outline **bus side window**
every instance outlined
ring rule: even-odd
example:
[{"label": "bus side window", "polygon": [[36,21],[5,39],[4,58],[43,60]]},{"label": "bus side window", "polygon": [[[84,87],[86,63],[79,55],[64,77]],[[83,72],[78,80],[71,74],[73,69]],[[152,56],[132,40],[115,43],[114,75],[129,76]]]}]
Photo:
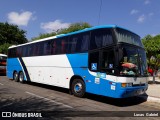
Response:
[{"label": "bus side window", "polygon": [[68,48],[67,49],[67,53],[72,53],[76,52],[77,46],[78,36],[72,35],[74,36],[69,36],[67,43]]},{"label": "bus side window", "polygon": [[16,53],[18,57],[21,57],[22,55],[22,47],[21,47],[17,48],[17,49]]},{"label": "bus side window", "polygon": [[55,39],[52,43],[51,41],[51,55],[54,55],[56,52],[56,42]]},{"label": "bus side window", "polygon": [[99,69],[99,51],[97,51],[95,52],[89,53],[89,69],[92,71],[98,71]]},{"label": "bus side window", "polygon": [[113,44],[113,42],[112,33],[110,29],[102,29],[98,30],[93,30],[91,33],[90,49],[93,50],[91,49],[96,49],[104,46],[108,46],[112,44]]},{"label": "bus side window", "polygon": [[67,42],[67,38],[65,38],[61,40],[61,54],[63,54],[67,52],[67,44],[68,46]]},{"label": "bus side window", "polygon": [[23,46],[23,48],[22,52],[23,50],[22,55],[24,57],[26,57],[27,47],[25,46]]},{"label": "bus side window", "polygon": [[50,55],[51,51],[51,44],[50,43],[52,42],[48,41],[45,41],[44,44],[44,55]]},{"label": "bus side window", "polygon": [[33,56],[33,50],[34,46],[33,45],[29,45],[28,48],[28,56]]},{"label": "bus side window", "polygon": [[70,49],[70,51],[71,53],[76,52],[77,44],[78,38],[77,37],[73,37],[72,40],[73,41],[69,41]]},{"label": "bus side window", "polygon": [[87,51],[88,49],[89,38],[89,34],[86,34],[82,35],[82,36],[81,40],[82,38],[81,48],[81,52]]},{"label": "bus side window", "polygon": [[103,52],[102,63],[102,70],[106,72],[108,74],[114,74],[114,70],[115,66],[114,61],[114,51],[112,50],[107,50]]}]

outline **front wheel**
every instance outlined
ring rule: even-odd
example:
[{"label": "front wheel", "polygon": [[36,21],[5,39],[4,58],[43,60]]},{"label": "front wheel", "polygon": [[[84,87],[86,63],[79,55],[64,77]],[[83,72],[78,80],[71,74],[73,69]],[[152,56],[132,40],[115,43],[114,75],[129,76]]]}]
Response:
[{"label": "front wheel", "polygon": [[80,79],[75,79],[72,83],[71,90],[74,96],[79,97],[83,97],[85,93],[85,86],[84,82]]}]

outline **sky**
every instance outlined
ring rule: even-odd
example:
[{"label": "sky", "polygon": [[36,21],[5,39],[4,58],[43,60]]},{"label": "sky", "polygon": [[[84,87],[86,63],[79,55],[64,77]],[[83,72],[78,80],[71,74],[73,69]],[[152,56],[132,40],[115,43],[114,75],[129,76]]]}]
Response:
[{"label": "sky", "polygon": [[1,0],[0,7],[0,22],[7,22],[11,24],[18,25],[20,29],[26,30],[26,36],[29,41],[34,37],[38,37],[40,33],[49,33],[57,30],[63,28],[67,28],[70,24],[80,22],[86,22],[93,26],[113,24],[123,27],[132,31],[138,34],[142,38],[149,34],[153,36],[160,34],[160,0]]}]

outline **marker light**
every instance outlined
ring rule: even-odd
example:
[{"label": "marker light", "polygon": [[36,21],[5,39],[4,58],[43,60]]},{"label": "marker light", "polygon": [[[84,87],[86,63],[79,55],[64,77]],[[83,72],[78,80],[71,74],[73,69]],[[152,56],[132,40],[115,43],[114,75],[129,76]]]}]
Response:
[{"label": "marker light", "polygon": [[126,87],[128,85],[125,83],[121,83],[121,87]]},{"label": "marker light", "polygon": [[121,83],[121,87],[124,87],[122,88],[127,87],[132,87],[132,83]]}]

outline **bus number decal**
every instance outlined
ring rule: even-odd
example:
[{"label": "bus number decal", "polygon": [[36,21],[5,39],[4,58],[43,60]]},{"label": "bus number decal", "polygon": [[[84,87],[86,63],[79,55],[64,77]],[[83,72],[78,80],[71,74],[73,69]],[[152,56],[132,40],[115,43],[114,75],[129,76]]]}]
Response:
[{"label": "bus number decal", "polygon": [[95,82],[96,84],[100,84],[100,78],[95,78]]},{"label": "bus number decal", "polygon": [[111,86],[111,90],[115,90],[116,88],[116,86],[112,85]]}]

